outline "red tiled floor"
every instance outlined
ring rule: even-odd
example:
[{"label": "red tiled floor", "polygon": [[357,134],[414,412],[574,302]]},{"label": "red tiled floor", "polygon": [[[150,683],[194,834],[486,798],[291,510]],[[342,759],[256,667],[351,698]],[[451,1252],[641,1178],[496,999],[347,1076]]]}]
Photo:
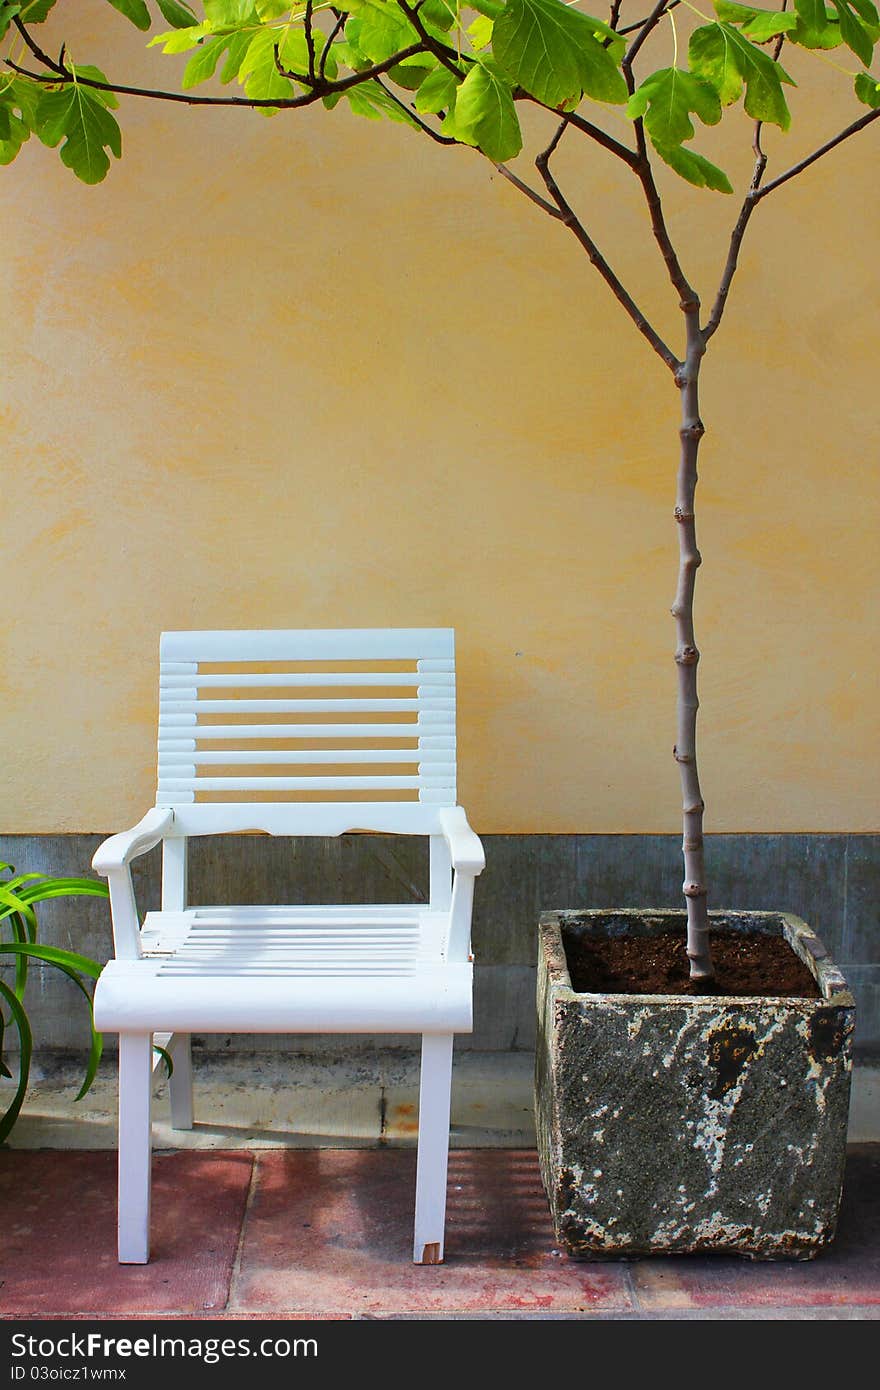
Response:
[{"label": "red tiled floor", "polygon": [[652,1311],[741,1307],[819,1307],[880,1305],[880,1145],[851,1146],[848,1155],[845,1183],[836,1241],[831,1248],[811,1261],[752,1262],[728,1257],[687,1257],[634,1261],[631,1267],[634,1288],[641,1308]]},{"label": "red tiled floor", "polygon": [[152,1240],[151,1263],[146,1266],[118,1266],[116,1255],[116,1153],[109,1152],[58,1151],[0,1152],[0,1208],[3,1240],[0,1255],[0,1309],[5,1316],[46,1316],[101,1312],[147,1314],[173,1309],[183,1315],[225,1307],[254,1162],[250,1153],[210,1153],[191,1151],[153,1156]]},{"label": "red tiled floor", "polygon": [[115,1155],[109,1152],[0,1150],[0,1318],[171,1315],[222,1318],[421,1316],[553,1317],[557,1316],[711,1317],[718,1308],[738,1317],[764,1317],[774,1309],[813,1310],[813,1315],[871,1317],[880,1312],[880,1145],[851,1148],[838,1239],[832,1250],[810,1262],[755,1263],[730,1257],[659,1259],[593,1263],[573,1262],[556,1250],[534,1151],[452,1151],[445,1265],[421,1268],[411,1264],[415,1158],[413,1150],[277,1150],[254,1153],[191,1150],[154,1156],[153,1256],[147,1267],[118,1267],[115,1252]]},{"label": "red tiled floor", "polygon": [[415,1160],[412,1150],[263,1152],[257,1158],[257,1182],[230,1307],[313,1314],[337,1310],[361,1313],[631,1311],[624,1265],[576,1265],[557,1251],[534,1152],[503,1150],[454,1151],[450,1156],[446,1259],[443,1266],[424,1267],[411,1264]]}]

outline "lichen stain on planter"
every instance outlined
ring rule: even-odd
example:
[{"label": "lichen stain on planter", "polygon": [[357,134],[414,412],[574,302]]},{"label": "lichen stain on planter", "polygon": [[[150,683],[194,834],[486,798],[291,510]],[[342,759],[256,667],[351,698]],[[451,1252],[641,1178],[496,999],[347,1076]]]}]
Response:
[{"label": "lichen stain on planter", "polygon": [[[815,976],[823,998],[579,995],[571,989],[561,932],[599,930],[610,913],[554,913],[542,918],[538,980],[539,1032],[536,1075],[536,1103],[541,1166],[559,1243],[573,1256],[594,1257],[696,1251],[732,1251],[758,1258],[809,1258],[833,1239],[842,1182],[849,1093],[854,1006],[843,979],[805,923],[781,914],[712,914],[730,929],[781,932]],[[641,914],[638,930],[668,930],[680,913]]]}]

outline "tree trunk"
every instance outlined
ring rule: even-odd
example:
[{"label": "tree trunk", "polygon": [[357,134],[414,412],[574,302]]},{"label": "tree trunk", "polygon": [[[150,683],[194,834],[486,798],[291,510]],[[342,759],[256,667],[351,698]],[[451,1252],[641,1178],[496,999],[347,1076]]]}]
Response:
[{"label": "tree trunk", "polygon": [[683,890],[687,905],[687,948],[691,980],[715,978],[709,947],[707,896],[704,863],[703,830],[703,802],[698,775],[696,742],[698,649],[695,642],[693,606],[696,571],[702,560],[697,548],[694,504],[697,479],[697,456],[704,429],[699,413],[698,378],[705,345],[696,308],[687,313],[687,352],[684,364],[676,378],[681,397],[680,460],[678,473],[675,513],[679,543],[678,585],[672,611],[676,624],[677,643],[675,657],[678,670],[677,734],[673,754],[679,767],[683,800],[683,843],[684,875]]}]

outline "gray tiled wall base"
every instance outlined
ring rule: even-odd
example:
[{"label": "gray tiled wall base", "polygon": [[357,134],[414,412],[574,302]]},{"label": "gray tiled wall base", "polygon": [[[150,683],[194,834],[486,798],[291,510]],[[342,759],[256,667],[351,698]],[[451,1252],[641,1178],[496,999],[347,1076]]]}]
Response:
[{"label": "gray tiled wall base", "polygon": [[[477,959],[475,1032],[458,1045],[480,1051],[530,1050],[535,1036],[534,979],[537,921],[542,910],[597,907],[678,907],[680,900],[680,841],[678,835],[484,835],[488,866],[477,884],[473,942]],[[856,1049],[862,1054],[880,1054],[880,835],[736,835],[708,836],[707,849],[714,907],[788,911],[803,917],[823,939],[844,972],[857,1001]],[[277,840],[264,836],[233,836],[193,841],[191,857],[191,899],[200,905],[221,902],[418,901],[427,895],[427,857],[423,841],[357,834],[340,840],[309,839]],[[54,972],[36,968],[30,1000],[37,1048],[81,1048],[84,1041],[81,1001],[74,986]],[[62,874],[85,874],[102,834],[0,836],[0,857],[20,870]],[[106,960],[110,952],[109,911],[103,900],[73,899],[50,902],[40,908],[44,939]],[[135,864],[136,891],[143,910],[159,904],[159,860],[155,853]],[[351,1039],[254,1038],[254,1046],[300,1050],[350,1049]],[[226,1050],[226,1038],[205,1038],[207,1049]],[[380,1042],[375,1038],[362,1044],[369,1051]],[[393,1041],[408,1048],[412,1041],[400,1038]]]}]

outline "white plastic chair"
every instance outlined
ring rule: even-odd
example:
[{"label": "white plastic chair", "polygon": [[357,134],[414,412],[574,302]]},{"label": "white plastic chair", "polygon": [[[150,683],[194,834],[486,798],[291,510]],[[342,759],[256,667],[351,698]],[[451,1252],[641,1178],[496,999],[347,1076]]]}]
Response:
[{"label": "white plastic chair", "polygon": [[[442,629],[164,633],[160,645],[159,773],[157,803],[135,827],[103,842],[92,863],[109,881],[115,955],[99,978],[94,1003],[97,1028],[119,1034],[119,1261],[145,1264],[149,1256],[151,1085],[153,1038],[170,1048],[175,1066],[170,1080],[172,1124],[182,1130],[193,1126],[190,1034],[218,1032],[415,1033],[422,1035],[414,1262],[439,1263],[443,1257],[453,1035],[472,1028],[472,961],[470,935],[474,880],[484,866],[482,846],[456,802],[454,632]],[[257,829],[275,835],[337,835],[350,830],[427,835],[430,843],[430,903],[380,906],[187,907],[187,837]],[[129,864],[162,842],[162,907],[139,924]]]}]

